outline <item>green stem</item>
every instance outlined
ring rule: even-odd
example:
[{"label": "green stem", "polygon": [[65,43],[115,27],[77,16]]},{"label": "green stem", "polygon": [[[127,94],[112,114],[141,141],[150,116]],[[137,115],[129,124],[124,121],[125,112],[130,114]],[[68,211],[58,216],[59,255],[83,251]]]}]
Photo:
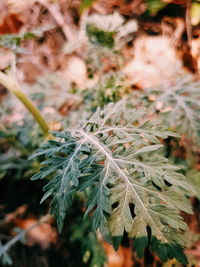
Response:
[{"label": "green stem", "polygon": [[20,89],[16,81],[11,77],[7,75],[0,71],[0,83],[7,89],[17,97],[24,105],[27,109],[33,116],[42,129],[44,134],[48,136],[49,128],[45,120],[41,114],[39,110],[33,103]]}]

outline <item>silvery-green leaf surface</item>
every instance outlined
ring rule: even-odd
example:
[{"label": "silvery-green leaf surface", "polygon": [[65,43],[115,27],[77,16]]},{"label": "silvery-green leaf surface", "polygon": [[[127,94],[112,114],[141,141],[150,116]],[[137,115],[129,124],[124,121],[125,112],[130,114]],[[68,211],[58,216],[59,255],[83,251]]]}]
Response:
[{"label": "silvery-green leaf surface", "polygon": [[63,222],[72,202],[74,194],[78,191],[86,191],[86,216],[92,216],[94,229],[99,229],[106,240],[112,243],[117,248],[125,231],[134,241],[134,245],[139,258],[143,253],[143,249],[148,246],[157,253],[160,258],[165,261],[174,257],[184,264],[188,261],[183,252],[185,245],[183,234],[187,230],[187,226],[180,214],[181,210],[192,214],[190,205],[186,195],[193,194],[193,188],[182,174],[178,173],[178,168],[172,165],[159,153],[161,146],[160,140],[171,136],[176,136],[175,134],[160,128],[152,121],[144,121],[145,113],[144,109],[135,110],[127,107],[126,102],[110,103],[103,110],[99,109],[82,125],[65,132],[55,133],[56,139],[48,141],[37,151],[34,156],[45,157],[40,172],[34,175],[33,179],[42,179],[50,176],[50,180],[44,188],[45,194],[43,199],[52,196],[51,213],[56,217],[59,230],[63,228]]}]

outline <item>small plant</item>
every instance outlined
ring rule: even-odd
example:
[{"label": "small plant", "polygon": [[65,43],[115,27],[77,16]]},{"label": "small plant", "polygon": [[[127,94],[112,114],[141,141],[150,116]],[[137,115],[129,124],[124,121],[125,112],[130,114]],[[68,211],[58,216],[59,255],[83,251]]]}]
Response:
[{"label": "small plant", "polygon": [[33,126],[33,121],[30,117],[29,120],[25,120],[22,125],[16,125],[8,126],[4,125],[4,127],[0,127],[0,147],[1,145],[0,154],[0,179],[11,176],[15,179],[20,179],[25,177],[29,178],[35,170],[36,172],[40,165],[35,162],[31,162],[27,160],[31,152],[35,151],[43,140],[43,136],[41,132],[38,128],[37,125]]},{"label": "small plant", "polygon": [[145,91],[149,98],[149,105],[152,110],[151,113],[159,112],[163,119],[163,123],[168,127],[174,129],[181,134],[187,134],[188,138],[192,138],[197,145],[200,143],[200,123],[199,125],[200,120],[199,116],[200,112],[200,103],[199,82],[193,82],[190,77],[185,76],[187,77],[180,79],[177,83],[166,88],[158,88]]},{"label": "small plant", "polygon": [[175,258],[185,265],[188,261],[183,252],[185,244],[184,234],[188,228],[179,213],[180,209],[191,214],[191,208],[187,198],[194,191],[185,177],[178,172],[178,168],[170,164],[159,151],[162,146],[159,140],[172,136],[177,137],[177,134],[162,129],[154,122],[144,121],[145,110],[141,109],[137,110],[130,108],[123,102],[115,104],[109,104],[102,110],[98,109],[89,119],[76,128],[63,132],[54,132],[55,140],[50,140],[41,146],[31,158],[45,156],[41,170],[32,177],[33,180],[51,177],[50,181],[44,188],[45,193],[42,202],[51,196],[53,198],[50,209],[51,214],[56,217],[59,231],[61,232],[65,216],[72,203],[75,193],[84,191],[86,195],[86,210],[85,215],[93,216],[93,225],[95,230],[99,229],[106,240],[112,243],[117,250],[125,231],[130,238],[134,238],[134,245],[138,256],[142,257],[144,248],[148,246],[164,261]]},{"label": "small plant", "polygon": [[91,89],[86,88],[82,93],[84,108],[91,112],[91,110],[95,111],[97,107],[103,107],[107,104],[111,102],[116,102],[130,93],[130,86],[126,85],[125,78],[123,74],[119,72],[109,72],[108,74],[102,75],[102,76],[94,87],[90,88]]},{"label": "small plant", "polygon": [[[44,193],[41,203],[51,197],[50,212],[56,219],[59,232],[63,230],[66,214],[72,209],[74,226],[69,229],[71,243],[81,241],[82,257],[82,262],[91,266],[102,266],[106,259],[101,244],[96,237],[96,230],[100,231],[105,240],[113,245],[116,251],[126,235],[133,241],[133,246],[139,259],[143,256],[145,250],[149,249],[157,254],[163,262],[175,258],[183,264],[189,263],[183,249],[187,248],[188,227],[180,213],[192,213],[189,197],[199,196],[199,173],[188,160],[187,156],[178,164],[171,154],[166,152],[171,140],[176,140],[185,136],[190,142],[192,153],[199,153],[199,123],[200,105],[199,84],[190,80],[179,80],[176,85],[163,88],[152,88],[141,91],[131,92],[130,87],[125,85],[123,74],[119,73],[120,68],[119,51],[127,41],[131,40],[129,34],[135,31],[136,26],[134,21],[125,23],[123,18],[116,14],[105,16],[105,21],[99,16],[88,16],[85,26],[85,36],[80,32],[80,38],[84,37],[82,43],[77,42],[75,49],[86,42],[88,46],[85,53],[88,70],[97,75],[97,82],[91,90],[85,90],[78,92],[75,88],[71,88],[71,93],[66,93],[66,84],[58,78],[64,90],[58,95],[49,94],[52,99],[49,106],[54,106],[57,112],[60,106],[64,105],[63,99],[64,92],[66,98],[74,98],[78,104],[65,120],[59,114],[59,122],[63,119],[61,128],[66,131],[53,132],[49,135],[49,127],[37,108],[19,89],[18,85],[14,79],[0,71],[0,82],[8,89],[17,96],[32,114],[48,139],[42,143],[42,135],[39,131],[35,133],[28,123],[11,133],[12,129],[4,128],[0,133],[1,139],[10,145],[1,151],[2,166],[0,173],[0,179],[15,172],[15,178],[24,178],[32,176],[32,180],[44,179],[46,183],[43,189]],[[4,36],[0,41],[0,45],[11,49],[16,53],[20,52],[19,43],[36,35],[26,35],[20,36]],[[8,252],[11,244],[20,239],[16,237],[7,244],[0,244],[0,254],[5,262],[11,263]],[[110,55],[114,57],[115,69],[107,73],[106,68],[99,67],[101,62],[105,57],[112,61]],[[158,1],[151,1],[153,5],[150,9],[156,13],[163,5],[156,8]],[[77,199],[82,208],[75,213],[74,203]],[[28,156],[36,149],[35,153],[30,158],[38,161],[27,161]],[[93,1],[83,1],[88,6]],[[51,87],[51,80],[46,86]],[[25,144],[19,141],[28,140]],[[24,130],[28,135],[24,138]],[[10,153],[5,157],[5,151]],[[39,142],[43,144],[38,148]],[[77,95],[73,96],[75,90]]]}]

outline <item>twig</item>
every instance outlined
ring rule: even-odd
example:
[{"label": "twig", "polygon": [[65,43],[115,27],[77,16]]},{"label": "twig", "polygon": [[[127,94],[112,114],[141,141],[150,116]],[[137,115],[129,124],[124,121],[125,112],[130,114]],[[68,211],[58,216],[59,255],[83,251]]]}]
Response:
[{"label": "twig", "polygon": [[69,8],[72,3],[73,0],[68,0],[66,3],[66,8]]},{"label": "twig", "polygon": [[61,15],[60,6],[57,4],[50,4],[45,0],[40,0],[40,3],[49,11],[56,22],[61,28],[65,36],[68,41],[73,41],[75,39],[75,35],[72,30],[70,26],[66,24],[65,20],[64,19],[62,13]]},{"label": "twig", "polygon": [[192,36],[191,21],[190,10],[191,12],[191,0],[187,0],[186,3],[186,30],[188,39],[188,43],[190,51],[191,51],[191,46]]},{"label": "twig", "polygon": [[34,228],[49,220],[51,218],[50,214],[48,214],[44,216],[40,219],[34,224],[28,228],[22,231],[8,242],[4,245],[2,247],[0,251],[0,259],[2,255],[8,251],[11,247],[12,246],[26,235],[26,233],[33,229]]}]

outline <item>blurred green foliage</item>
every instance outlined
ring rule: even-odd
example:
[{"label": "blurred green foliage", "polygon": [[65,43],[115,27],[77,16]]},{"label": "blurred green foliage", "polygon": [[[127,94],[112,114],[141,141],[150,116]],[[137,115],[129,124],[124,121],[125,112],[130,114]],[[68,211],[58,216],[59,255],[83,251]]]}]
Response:
[{"label": "blurred green foliage", "polygon": [[95,0],[82,0],[82,3],[80,7],[80,11],[81,13],[85,11],[86,9],[91,7],[94,1],[95,3]]},{"label": "blurred green foliage", "polygon": [[90,41],[94,44],[104,46],[109,48],[113,48],[114,46],[114,40],[115,32],[111,32],[105,31],[101,29],[96,27],[95,25],[90,24],[88,25],[87,26],[87,33]]},{"label": "blurred green foliage", "polygon": [[166,3],[161,0],[146,0],[147,8],[147,12],[151,15],[155,15],[163,8],[168,4]]},{"label": "blurred green foliage", "polygon": [[22,125],[14,124],[8,126],[0,127],[0,179],[5,177],[5,178],[11,175],[15,179],[24,178],[28,178],[35,171],[36,171],[39,166],[36,161],[32,162],[28,161],[28,157],[32,150],[32,152],[38,147],[39,143],[43,141],[43,136],[41,131],[31,118],[23,121]]}]

